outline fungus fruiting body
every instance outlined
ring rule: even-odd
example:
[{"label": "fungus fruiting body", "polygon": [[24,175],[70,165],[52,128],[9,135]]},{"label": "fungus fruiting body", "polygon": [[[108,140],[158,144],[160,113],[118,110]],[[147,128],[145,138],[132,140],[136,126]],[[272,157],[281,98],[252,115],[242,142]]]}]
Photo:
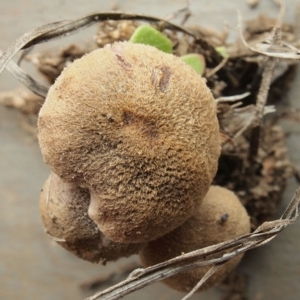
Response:
[{"label": "fungus fruiting body", "polygon": [[160,237],[182,224],[200,204],[208,189],[216,172],[220,149],[219,134],[215,102],[203,78],[176,56],[162,52],[150,46],[124,42],[113,44],[94,51],[75,61],[64,70],[50,90],[46,100],[39,114],[38,127],[38,137],[44,159],[53,171],[65,181],[89,190],[91,197],[88,213],[103,234],[113,241],[123,243],[133,243],[146,242]]},{"label": "fungus fruiting body", "polygon": [[[224,188],[217,186],[211,186],[201,205],[194,215],[178,228],[159,239],[149,243],[140,253],[142,264],[146,267],[165,261],[185,253],[228,240],[250,232],[250,219],[244,207],[234,193]],[[200,280],[212,266],[204,266],[185,271],[172,276],[164,280],[163,282],[174,289],[184,292],[190,291]],[[241,260],[242,253],[229,261],[214,273],[204,284],[198,291],[210,288],[221,281]]]},{"label": "fungus fruiting body", "polygon": [[121,257],[127,257],[140,251],[145,244],[122,244],[111,241],[100,232],[97,226],[89,217],[87,213],[90,200],[90,193],[85,189],[78,187],[73,184],[64,182],[59,176],[52,172],[46,181],[42,190],[40,198],[40,211],[43,224],[46,231],[51,238],[67,250],[81,258],[93,262],[103,262],[115,260]]}]

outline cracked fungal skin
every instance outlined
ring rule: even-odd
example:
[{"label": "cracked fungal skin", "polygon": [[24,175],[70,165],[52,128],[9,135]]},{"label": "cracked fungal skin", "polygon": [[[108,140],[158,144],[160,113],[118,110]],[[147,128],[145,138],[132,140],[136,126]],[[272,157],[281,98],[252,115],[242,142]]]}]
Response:
[{"label": "cracked fungal skin", "polygon": [[111,241],[100,232],[97,226],[89,217],[87,212],[90,201],[90,195],[88,190],[78,187],[73,184],[64,182],[59,176],[52,172],[44,184],[40,197],[40,213],[44,227],[49,236],[64,248],[82,259],[92,262],[99,262],[114,261],[121,257],[127,257],[140,251],[146,244],[122,244]]},{"label": "cracked fungal skin", "polygon": [[220,149],[219,134],[215,101],[203,78],[177,57],[162,52],[150,46],[125,42],[119,42],[91,52],[67,67],[51,88],[39,115],[38,126],[38,136],[41,150],[45,161],[63,180],[77,184],[90,190],[91,201],[88,213],[105,235],[113,241],[126,243],[150,241],[163,235],[182,224],[192,213],[201,202],[215,176]]},{"label": "cracked fungal skin", "polygon": [[[250,233],[250,219],[243,205],[233,192],[218,186],[211,186],[201,205],[194,215],[178,228],[159,239],[151,242],[140,252],[140,257],[144,267],[148,267],[173,258],[182,254],[226,241],[248,233]],[[183,292],[188,292],[193,289],[200,280],[212,266],[203,266],[179,273],[168,278],[163,281],[165,284],[174,289]],[[213,274],[200,288],[199,292],[209,288],[221,282],[240,261],[244,254],[240,254],[230,260]]]}]

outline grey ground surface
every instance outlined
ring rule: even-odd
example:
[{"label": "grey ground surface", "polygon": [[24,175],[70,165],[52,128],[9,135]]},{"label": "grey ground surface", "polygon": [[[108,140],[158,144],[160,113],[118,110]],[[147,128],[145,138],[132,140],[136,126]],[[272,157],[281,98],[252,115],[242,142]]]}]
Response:
[{"label": "grey ground surface", "polygon": [[[47,300],[84,299],[88,294],[79,290],[79,284],[85,280],[107,273],[128,261],[124,259],[117,263],[105,266],[95,265],[79,260],[58,246],[52,244],[43,231],[38,212],[38,199],[41,187],[49,172],[48,167],[44,164],[34,135],[25,131],[22,125],[24,121],[17,112],[0,107],[0,295],[1,299],[36,299]],[[138,0],[116,1],[75,1],[54,0],[50,1],[26,0],[5,1],[0,0],[0,49],[4,49],[23,33],[37,26],[64,19],[79,17],[91,12],[109,10],[114,4],[118,4],[118,9],[127,12],[140,12],[165,17],[186,4],[183,0],[154,1]],[[249,299],[258,300],[296,300],[300,298],[300,241],[299,236],[300,224],[298,219],[295,225],[289,227],[268,245],[247,254],[239,268],[249,276]],[[227,23],[232,33],[231,38],[236,35],[236,8],[240,9],[245,18],[250,18],[261,11],[274,16],[277,12],[276,5],[270,0],[262,0],[260,6],[254,10],[249,10],[243,0],[227,1],[207,0],[199,1],[195,0],[192,4],[193,16],[189,22],[212,26],[220,30]],[[184,295],[170,290],[159,283],[125,297],[125,299],[181,299]],[[292,161],[300,168],[300,125],[286,121],[283,125],[289,135],[287,141]],[[300,108],[298,97],[300,90],[300,74],[296,79],[288,99],[293,106]],[[223,289],[217,288],[202,294],[193,295],[192,299],[222,299]],[[0,91],[15,87],[18,83],[5,71],[0,77]],[[97,28],[93,27],[81,34],[63,41],[67,45],[71,40],[79,43],[90,38]],[[297,187],[295,182],[291,180],[285,194],[281,213]],[[300,4],[298,0],[288,0],[287,20],[293,21],[296,4]],[[59,46],[62,41],[42,45],[39,49]]]}]

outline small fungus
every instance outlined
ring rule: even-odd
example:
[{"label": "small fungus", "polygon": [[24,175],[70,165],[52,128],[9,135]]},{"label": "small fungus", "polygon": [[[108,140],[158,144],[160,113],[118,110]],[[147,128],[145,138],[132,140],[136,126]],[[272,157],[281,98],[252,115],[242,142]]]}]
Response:
[{"label": "small fungus", "polygon": [[[201,205],[191,218],[187,220],[184,224],[157,240],[150,242],[140,253],[142,264],[146,267],[154,265],[173,258],[180,255],[181,253],[185,253],[229,240],[245,234],[250,233],[250,219],[244,207],[234,193],[224,188],[217,186],[211,186]],[[176,290],[184,292],[190,291],[200,280],[212,266],[203,266],[179,273],[168,278],[163,281],[167,285]],[[204,284],[198,291],[207,289],[217,284],[239,263],[242,258],[243,254],[239,254],[230,260],[216,271]],[[221,224],[219,221],[224,215],[228,215],[227,221]]]},{"label": "small fungus", "polygon": [[91,196],[88,214],[105,236],[113,241],[123,243],[138,243],[150,241],[160,237],[174,229],[187,220],[199,205],[207,192],[216,173],[220,151],[219,129],[216,113],[215,101],[204,79],[178,57],[163,52],[151,46],[126,42],[119,42],[94,51],[77,60],[65,68],[52,87],[39,114],[38,127],[38,139],[44,159],[54,173],[61,177],[63,181],[74,184],[88,190]]}]

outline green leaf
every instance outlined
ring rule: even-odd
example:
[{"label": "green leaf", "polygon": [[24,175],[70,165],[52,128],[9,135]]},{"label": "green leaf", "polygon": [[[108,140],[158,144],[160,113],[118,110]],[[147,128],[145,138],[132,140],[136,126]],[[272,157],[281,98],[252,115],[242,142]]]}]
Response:
[{"label": "green leaf", "polygon": [[133,34],[130,39],[130,42],[135,43],[144,44],[153,46],[162,51],[168,53],[172,53],[172,43],[170,39],[169,39],[157,30],[152,27],[148,25],[143,25],[139,27],[138,27]]},{"label": "green leaf", "polygon": [[222,46],[217,46],[219,47],[215,47],[215,49],[221,56],[225,58],[229,58],[229,55],[227,50],[226,47]]},{"label": "green leaf", "polygon": [[205,59],[202,55],[194,53],[190,54],[189,54],[182,56],[181,55],[181,59],[195,70],[198,74],[203,75],[206,67]]}]

